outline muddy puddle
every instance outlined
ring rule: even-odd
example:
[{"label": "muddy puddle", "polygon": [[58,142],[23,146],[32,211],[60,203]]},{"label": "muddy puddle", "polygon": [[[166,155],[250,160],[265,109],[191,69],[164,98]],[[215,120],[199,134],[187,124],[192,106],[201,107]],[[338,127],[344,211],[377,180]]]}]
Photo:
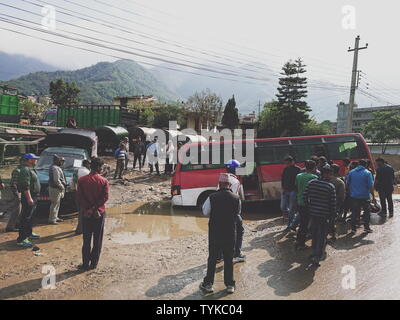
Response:
[{"label": "muddy puddle", "polygon": [[[208,218],[203,216],[201,212],[195,209],[173,208],[168,200],[159,202],[147,203],[133,203],[108,209],[107,214],[108,231],[110,235],[110,239],[115,243],[128,245],[133,244],[138,244],[171,239],[201,233],[206,233],[208,230]],[[244,222],[252,220],[262,219],[263,214],[260,212],[244,212],[243,215]]]}]

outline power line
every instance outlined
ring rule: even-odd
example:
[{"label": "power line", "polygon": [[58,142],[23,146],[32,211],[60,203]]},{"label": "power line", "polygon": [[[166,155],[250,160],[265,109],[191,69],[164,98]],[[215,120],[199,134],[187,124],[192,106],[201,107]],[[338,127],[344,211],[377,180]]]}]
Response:
[{"label": "power line", "polygon": [[203,74],[185,70],[178,69],[170,67],[163,65],[157,65],[152,63],[141,61],[131,59],[98,51],[81,47],[52,40],[29,34],[4,27],[0,27],[0,29],[13,33],[26,36],[32,38],[59,45],[98,54],[120,60],[129,60],[138,63],[151,66],[179,72],[186,73],[217,79],[235,82],[245,83],[252,84],[257,84],[249,81],[227,78],[224,78],[207,74]]}]

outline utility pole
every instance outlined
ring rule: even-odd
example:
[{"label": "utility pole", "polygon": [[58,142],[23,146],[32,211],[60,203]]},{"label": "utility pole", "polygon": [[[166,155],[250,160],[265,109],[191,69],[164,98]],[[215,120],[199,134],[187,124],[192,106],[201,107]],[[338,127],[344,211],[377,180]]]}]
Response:
[{"label": "utility pole", "polygon": [[260,116],[260,109],[261,103],[259,99],[258,110],[258,119]]},{"label": "utility pole", "polygon": [[358,35],[355,40],[355,45],[353,49],[352,50],[349,46],[348,52],[354,52],[353,61],[353,65],[351,82],[350,95],[349,101],[348,112],[347,124],[346,129],[347,133],[352,133],[353,115],[355,96],[355,92],[357,85],[358,72],[357,68],[358,64],[358,51],[364,49],[368,48],[368,43],[363,47],[359,47],[360,36]]}]

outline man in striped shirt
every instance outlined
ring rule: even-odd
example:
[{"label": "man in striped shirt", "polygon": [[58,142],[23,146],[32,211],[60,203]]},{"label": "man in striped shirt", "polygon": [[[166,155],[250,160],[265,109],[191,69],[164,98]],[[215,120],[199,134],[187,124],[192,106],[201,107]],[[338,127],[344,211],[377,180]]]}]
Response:
[{"label": "man in striped shirt", "polygon": [[336,194],[334,185],[328,181],[332,180],[333,170],[329,165],[326,165],[321,168],[321,178],[312,180],[308,184],[304,192],[304,201],[309,213],[311,219],[312,249],[311,261],[314,265],[319,266],[319,261],[323,260],[325,255],[325,249],[328,230],[330,220],[336,212]]}]

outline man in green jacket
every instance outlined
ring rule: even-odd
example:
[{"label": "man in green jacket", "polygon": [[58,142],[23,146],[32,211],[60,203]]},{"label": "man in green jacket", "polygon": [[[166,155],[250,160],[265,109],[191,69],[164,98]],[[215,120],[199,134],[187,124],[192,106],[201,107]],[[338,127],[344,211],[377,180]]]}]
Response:
[{"label": "man in green jacket", "polygon": [[23,166],[23,159],[21,157],[20,161],[20,164],[12,171],[10,183],[10,188],[12,192],[14,197],[12,201],[11,209],[9,220],[6,228],[6,232],[10,232],[17,231],[16,229],[17,223],[19,226],[19,221],[21,210],[21,196],[19,192],[17,187],[17,183],[20,171]]},{"label": "man in green jacket", "polygon": [[316,162],[312,160],[307,160],[305,163],[305,167],[306,171],[297,175],[295,181],[297,192],[297,204],[299,215],[299,228],[297,234],[296,245],[296,249],[300,250],[306,248],[305,242],[308,231],[309,217],[309,213],[305,204],[304,197],[304,192],[309,181],[319,178],[316,174],[314,174],[316,167]]},{"label": "man in green jacket", "polygon": [[24,163],[20,171],[17,182],[17,186],[18,190],[21,194],[21,203],[22,207],[21,214],[21,219],[19,232],[19,236],[17,240],[17,245],[24,247],[32,247],[33,243],[29,240],[39,238],[40,236],[32,232],[32,224],[33,218],[36,212],[37,198],[40,192],[40,183],[35,169],[34,168],[39,157],[31,153],[28,153],[23,156]]}]

